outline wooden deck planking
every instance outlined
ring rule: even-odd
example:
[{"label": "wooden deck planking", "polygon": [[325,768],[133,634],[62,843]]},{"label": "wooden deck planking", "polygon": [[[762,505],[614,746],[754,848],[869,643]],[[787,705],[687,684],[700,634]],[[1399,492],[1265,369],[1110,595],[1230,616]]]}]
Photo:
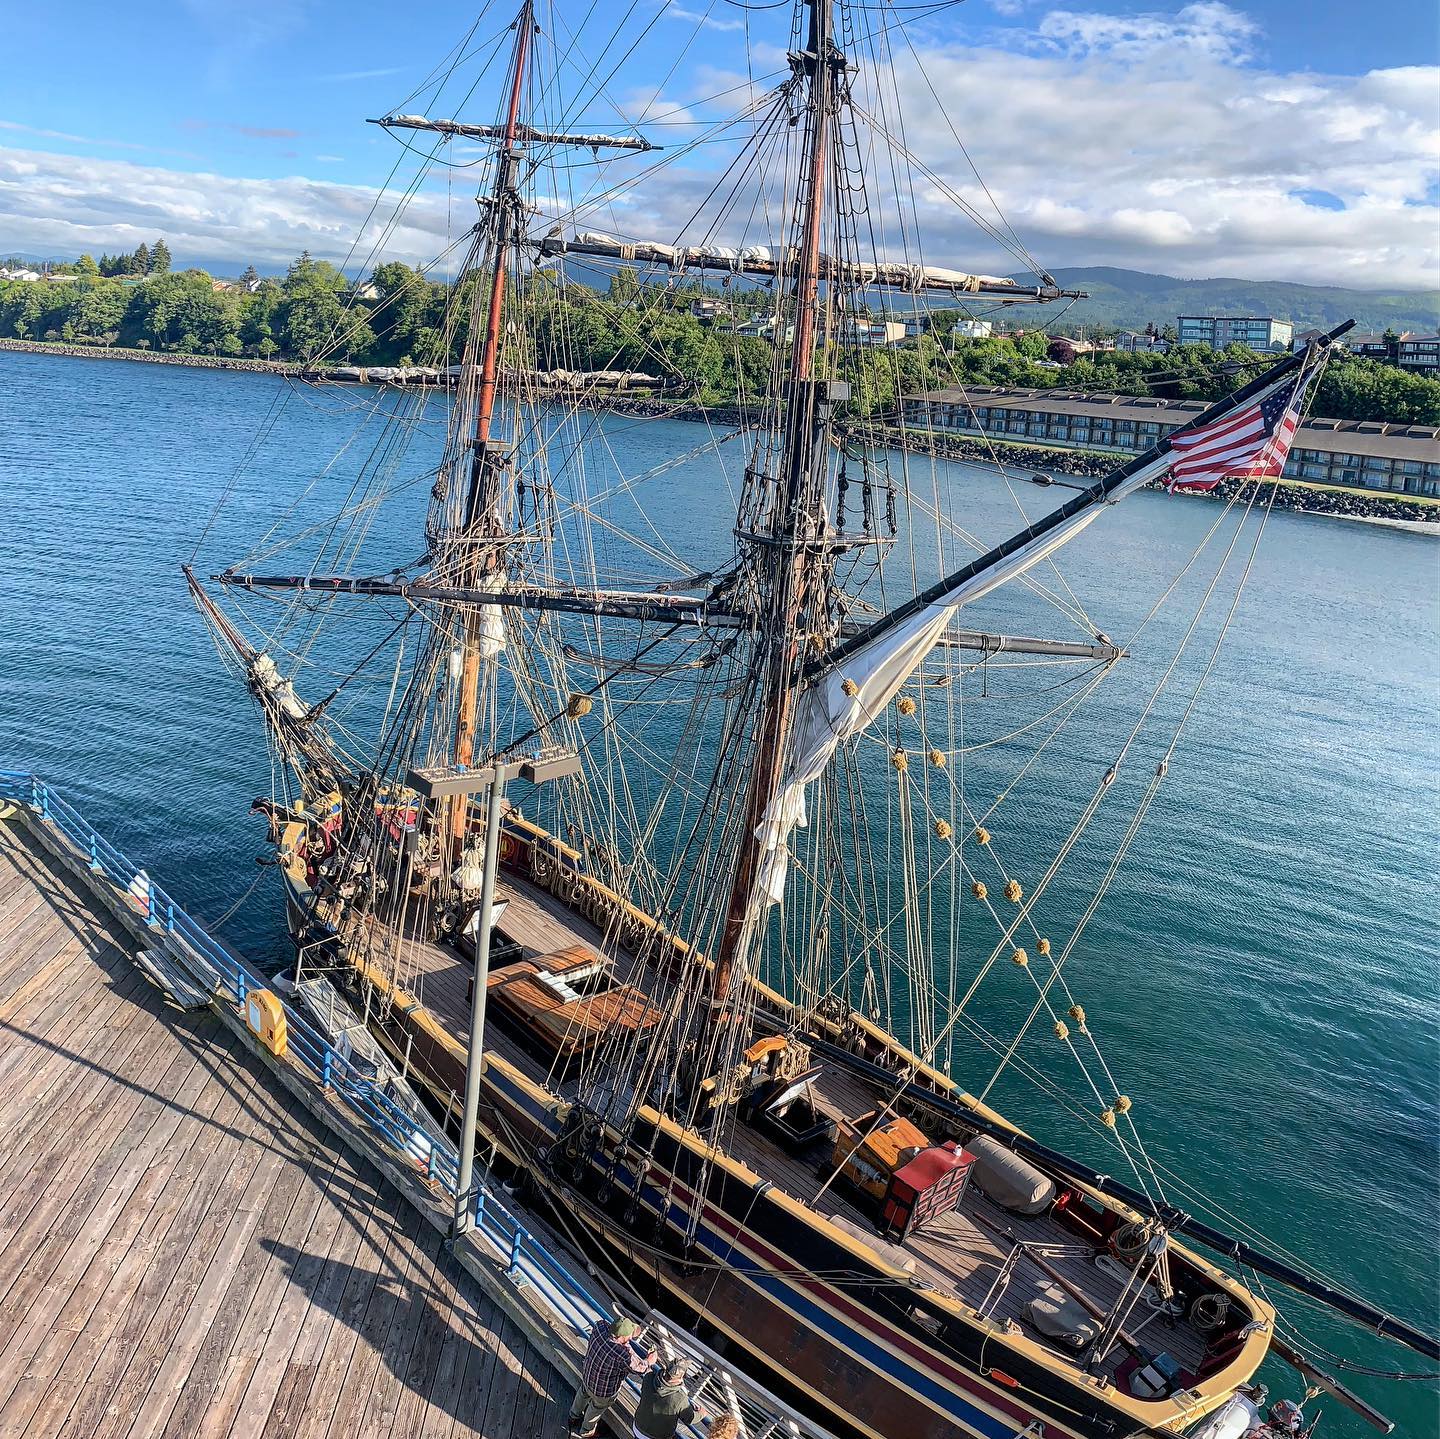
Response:
[{"label": "wooden deck planking", "polygon": [[133,969],[130,938],[54,868],[20,826],[0,822],[0,1237],[0,1439],[239,1439],[254,1435],[462,1439],[466,1436],[561,1435],[569,1394],[545,1362],[447,1252],[439,1237],[374,1168],[358,1160],[288,1094],[212,1015],[178,1013]]}]

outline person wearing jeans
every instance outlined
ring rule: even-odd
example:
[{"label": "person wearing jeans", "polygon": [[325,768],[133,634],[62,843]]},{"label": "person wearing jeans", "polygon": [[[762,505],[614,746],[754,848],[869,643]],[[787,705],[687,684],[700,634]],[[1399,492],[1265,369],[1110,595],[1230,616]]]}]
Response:
[{"label": "person wearing jeans", "polygon": [[656,1356],[640,1359],[629,1344],[637,1332],[635,1323],[623,1315],[608,1323],[597,1323],[592,1331],[582,1365],[582,1378],[571,1405],[569,1420],[571,1433],[581,1439],[592,1439],[597,1434],[600,1417],[614,1404],[629,1374],[644,1372],[656,1362]]}]

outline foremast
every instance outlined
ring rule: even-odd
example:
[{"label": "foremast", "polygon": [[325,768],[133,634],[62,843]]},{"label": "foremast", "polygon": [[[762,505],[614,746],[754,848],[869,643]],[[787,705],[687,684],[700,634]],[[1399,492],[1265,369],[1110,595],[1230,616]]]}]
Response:
[{"label": "foremast", "polygon": [[[467,483],[457,532],[450,548],[458,552],[456,570],[462,584],[484,590],[492,587],[505,562],[504,488],[514,463],[512,453],[492,435],[509,257],[520,220],[521,200],[518,184],[520,150],[520,112],[534,26],[531,0],[525,0],[515,24],[516,33],[500,147],[486,221],[490,233],[487,269],[490,287],[479,361],[480,371]],[[474,764],[483,666],[493,655],[495,640],[489,629],[499,620],[496,607],[473,605],[466,610],[453,739],[453,760],[458,766]],[[452,840],[463,843],[469,807],[463,798],[455,801],[450,823]]]}]

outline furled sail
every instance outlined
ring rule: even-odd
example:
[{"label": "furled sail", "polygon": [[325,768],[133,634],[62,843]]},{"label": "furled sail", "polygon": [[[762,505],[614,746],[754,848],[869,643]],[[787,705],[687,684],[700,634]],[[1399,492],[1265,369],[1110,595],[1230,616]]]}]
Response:
[{"label": "furled sail", "polygon": [[[554,232],[538,242],[542,257],[578,256],[664,266],[679,272],[698,270],[718,271],[760,279],[772,279],[794,271],[797,258],[793,250],[763,246],[728,247],[715,245],[679,246],[651,240],[623,241],[604,233],[584,231],[569,240]],[[1047,302],[1062,298],[1085,298],[1083,292],[1063,290],[1052,283],[1024,287],[1012,279],[914,263],[846,261],[829,255],[819,256],[817,270],[819,280],[851,287],[877,286],[911,293],[934,292],[1002,299],[1007,302]]]}]

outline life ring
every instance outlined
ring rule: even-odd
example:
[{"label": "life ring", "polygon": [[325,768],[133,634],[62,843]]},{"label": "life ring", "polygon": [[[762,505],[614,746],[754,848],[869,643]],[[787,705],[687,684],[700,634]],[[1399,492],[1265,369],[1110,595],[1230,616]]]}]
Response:
[{"label": "life ring", "polygon": [[501,864],[513,866],[519,854],[519,843],[514,837],[502,830],[498,843],[498,859]]}]

